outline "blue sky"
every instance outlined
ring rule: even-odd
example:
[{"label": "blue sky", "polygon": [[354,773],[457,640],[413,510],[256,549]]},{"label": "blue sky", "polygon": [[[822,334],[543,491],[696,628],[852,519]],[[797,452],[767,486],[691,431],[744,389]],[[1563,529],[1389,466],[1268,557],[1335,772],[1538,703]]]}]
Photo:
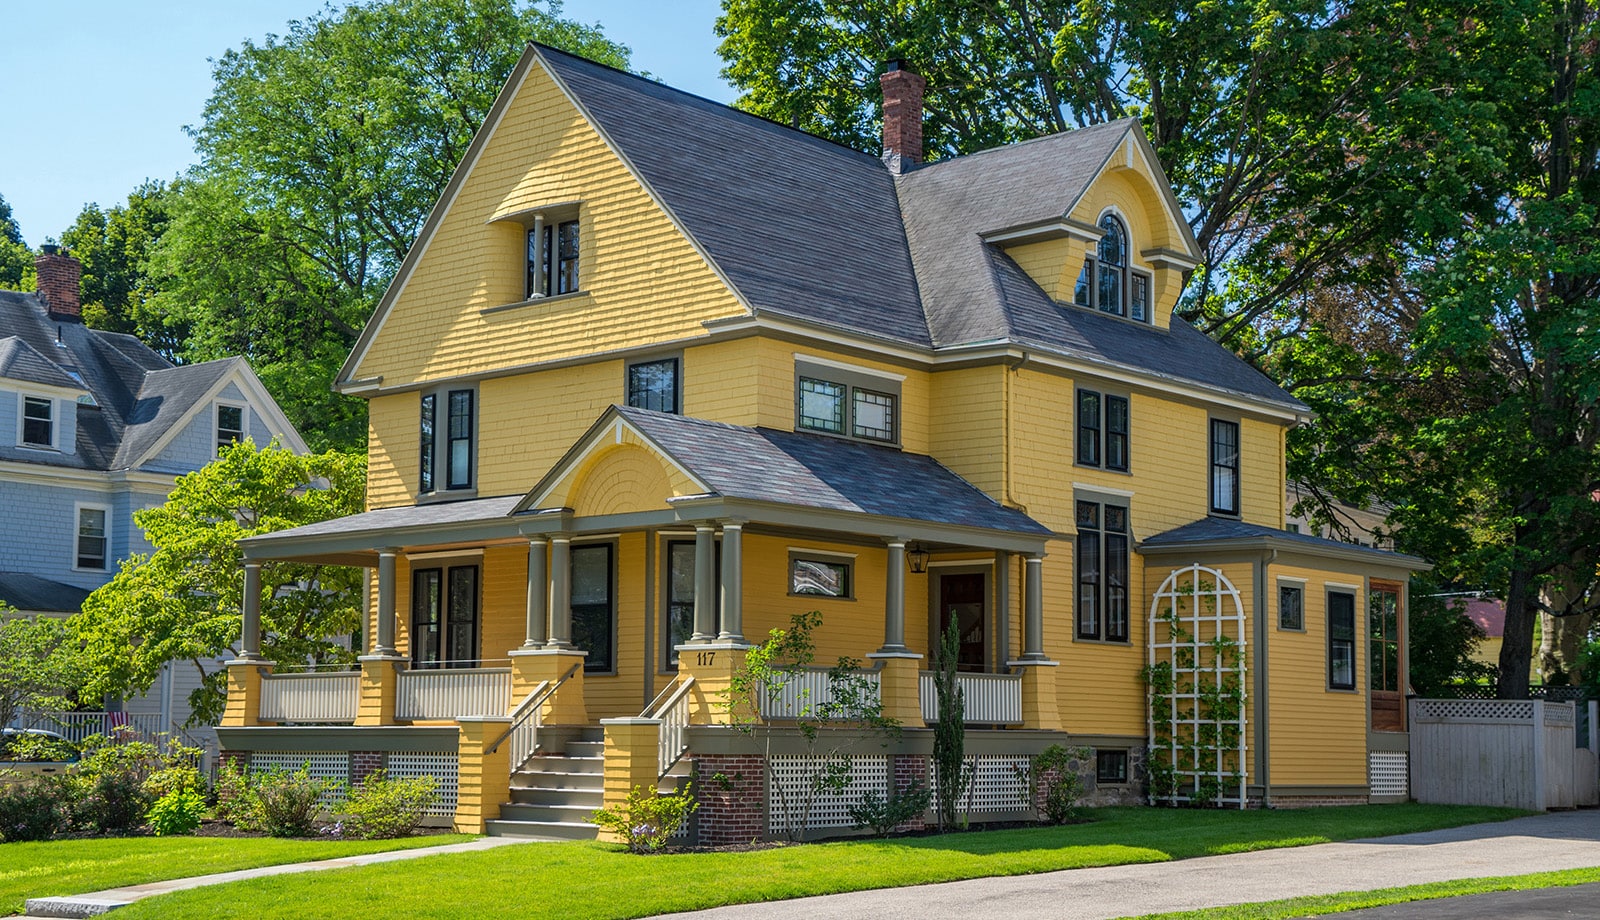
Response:
[{"label": "blue sky", "polygon": [[[110,208],[146,178],[170,179],[193,162],[193,148],[182,126],[196,123],[211,89],[210,59],[248,39],[283,33],[291,20],[307,18],[323,8],[321,0],[99,0],[62,3],[0,0],[0,18],[7,46],[0,58],[0,86],[7,87],[4,117],[6,141],[0,144],[0,193],[11,206],[28,244],[35,246],[67,229],[87,201]],[[719,0],[567,0],[562,14],[584,23],[601,23],[607,35],[633,49],[633,65],[678,88],[726,102],[736,94],[720,80],[713,24],[720,9]]]}]

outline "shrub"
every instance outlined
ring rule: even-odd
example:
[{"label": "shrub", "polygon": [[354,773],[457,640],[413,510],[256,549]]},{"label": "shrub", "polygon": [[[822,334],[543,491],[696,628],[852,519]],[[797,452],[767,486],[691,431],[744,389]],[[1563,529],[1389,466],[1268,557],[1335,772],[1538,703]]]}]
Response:
[{"label": "shrub", "polygon": [[337,779],[312,779],[307,766],[293,772],[274,770],[253,778],[253,792],[248,812],[248,824],[239,825],[261,830],[275,837],[310,837],[315,831],[315,820],[323,810],[321,801],[324,796],[338,794],[344,785]]},{"label": "shrub", "polygon": [[381,770],[368,776],[366,780],[352,791],[340,812],[349,819],[342,823],[341,835],[363,839],[388,839],[407,836],[417,827],[428,807],[437,801],[436,782],[433,777],[390,778]]},{"label": "shrub", "polygon": [[146,821],[156,836],[186,835],[191,833],[199,827],[205,811],[204,797],[196,790],[175,790],[165,794],[152,805],[146,816]]},{"label": "shrub", "polygon": [[247,829],[251,827],[250,820],[255,808],[255,791],[250,774],[236,761],[228,761],[218,772],[211,794],[214,816],[219,820]]},{"label": "shrub", "polygon": [[89,752],[72,770],[71,781],[77,793],[73,821],[74,827],[106,833],[118,833],[132,830],[140,826],[156,797],[145,789],[145,782],[167,765],[153,745],[144,742],[116,743],[102,742],[91,746]]},{"label": "shrub", "polygon": [[698,806],[692,795],[692,784],[686,784],[677,794],[663,795],[655,788],[635,785],[623,804],[615,809],[603,809],[594,813],[589,820],[593,823],[622,837],[630,852],[643,853],[658,850],[683,827],[689,816]]},{"label": "shrub", "polygon": [[903,790],[891,793],[887,798],[880,798],[874,790],[863,794],[859,803],[848,808],[848,813],[857,828],[871,828],[877,837],[886,837],[897,827],[921,815],[928,810],[931,800],[931,791],[919,782],[914,782]]},{"label": "shrub", "polygon": [[47,840],[69,829],[71,820],[72,787],[66,779],[58,777],[43,777],[12,783],[0,781],[0,842],[11,842]]},{"label": "shrub", "polygon": [[78,755],[77,749],[71,742],[45,734],[17,733],[0,738],[0,761],[36,763],[56,763],[74,761]]},{"label": "shrub", "polygon": [[1069,749],[1057,744],[1053,744],[1032,758],[1028,769],[1027,784],[1032,803],[1042,819],[1051,824],[1062,824],[1076,819],[1085,789],[1083,781],[1076,768],[1078,761],[1086,759],[1091,753],[1088,748],[1080,747]]}]

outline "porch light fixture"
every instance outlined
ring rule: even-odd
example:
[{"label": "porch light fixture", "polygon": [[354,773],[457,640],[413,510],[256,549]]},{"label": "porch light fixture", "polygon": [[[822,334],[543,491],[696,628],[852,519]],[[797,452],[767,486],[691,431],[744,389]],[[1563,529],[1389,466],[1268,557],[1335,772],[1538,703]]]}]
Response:
[{"label": "porch light fixture", "polygon": [[915,574],[922,574],[927,572],[930,553],[922,544],[914,543],[907,548],[906,557],[910,571]]}]

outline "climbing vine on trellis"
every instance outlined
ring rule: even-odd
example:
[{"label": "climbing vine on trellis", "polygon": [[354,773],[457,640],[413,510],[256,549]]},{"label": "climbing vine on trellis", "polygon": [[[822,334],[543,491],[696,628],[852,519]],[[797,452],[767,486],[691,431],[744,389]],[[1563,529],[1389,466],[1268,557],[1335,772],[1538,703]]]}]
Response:
[{"label": "climbing vine on trellis", "polygon": [[1141,672],[1149,691],[1149,756],[1147,766],[1150,798],[1153,802],[1199,806],[1246,805],[1246,624],[1239,592],[1222,572],[1195,564],[1172,572],[1154,595],[1150,614],[1148,666]]}]

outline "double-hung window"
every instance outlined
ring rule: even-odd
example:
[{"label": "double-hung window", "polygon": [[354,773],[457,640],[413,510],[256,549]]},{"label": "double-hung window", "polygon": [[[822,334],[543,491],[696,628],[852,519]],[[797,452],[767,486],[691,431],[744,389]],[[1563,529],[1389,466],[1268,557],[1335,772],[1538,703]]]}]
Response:
[{"label": "double-hung window", "polygon": [[1080,499],[1076,504],[1077,542],[1076,550],[1077,588],[1077,637],[1082,639],[1129,642],[1128,579],[1129,557],[1128,512],[1127,507]]},{"label": "double-hung window", "polygon": [[108,567],[108,545],[107,508],[99,506],[80,506],[77,510],[77,523],[75,568],[102,571]]},{"label": "double-hung window", "polygon": [[616,619],[614,576],[614,546],[609,543],[572,546],[570,560],[570,599],[572,638],[574,645],[588,654],[584,662],[585,673],[609,673],[615,670],[614,642]]},{"label": "double-hung window", "polygon": [[1081,465],[1100,467],[1114,471],[1127,472],[1129,468],[1129,430],[1130,424],[1129,401],[1126,397],[1080,389],[1077,393],[1077,439],[1076,462]]},{"label": "double-hung window", "polygon": [[1396,589],[1374,585],[1369,593],[1369,689],[1377,691],[1399,691],[1399,593]]},{"label": "double-hung window", "polygon": [[479,568],[476,564],[413,569],[412,578],[412,617],[410,642],[413,668],[469,667],[478,659],[479,627]]},{"label": "double-hung window", "polygon": [[1220,419],[1211,419],[1210,424],[1210,510],[1214,513],[1237,515],[1240,510],[1239,498],[1240,480],[1240,450],[1239,423]]},{"label": "double-hung window", "polygon": [[44,397],[24,396],[22,402],[21,443],[27,446],[49,448],[55,447],[54,400]]},{"label": "double-hung window", "polygon": [[547,222],[540,218],[527,233],[527,274],[526,297],[530,299],[573,293],[579,290],[579,220],[573,219]]},{"label": "double-hung window", "polygon": [[1342,591],[1330,591],[1327,596],[1328,644],[1328,686],[1334,690],[1355,690],[1356,645],[1355,598],[1353,593]]},{"label": "double-hung window", "polygon": [[626,379],[627,406],[677,414],[681,412],[679,367],[679,359],[674,357],[627,364]]},{"label": "double-hung window", "polygon": [[231,445],[242,441],[245,436],[245,424],[244,407],[219,403],[216,407],[215,424],[215,434],[216,446],[219,453]]},{"label": "double-hung window", "polygon": [[1109,213],[1102,216],[1098,224],[1102,234],[1093,254],[1087,256],[1074,290],[1074,300],[1077,304],[1140,322],[1150,322],[1152,317],[1151,300],[1151,275],[1131,266],[1130,238],[1125,224],[1115,215]]},{"label": "double-hung window", "polygon": [[472,389],[443,389],[424,393],[420,400],[419,449],[419,493],[426,494],[443,490],[466,490],[474,487],[476,392]]},{"label": "double-hung window", "polygon": [[801,361],[797,363],[796,406],[796,429],[832,434],[868,441],[893,444],[899,441],[900,378]]}]

